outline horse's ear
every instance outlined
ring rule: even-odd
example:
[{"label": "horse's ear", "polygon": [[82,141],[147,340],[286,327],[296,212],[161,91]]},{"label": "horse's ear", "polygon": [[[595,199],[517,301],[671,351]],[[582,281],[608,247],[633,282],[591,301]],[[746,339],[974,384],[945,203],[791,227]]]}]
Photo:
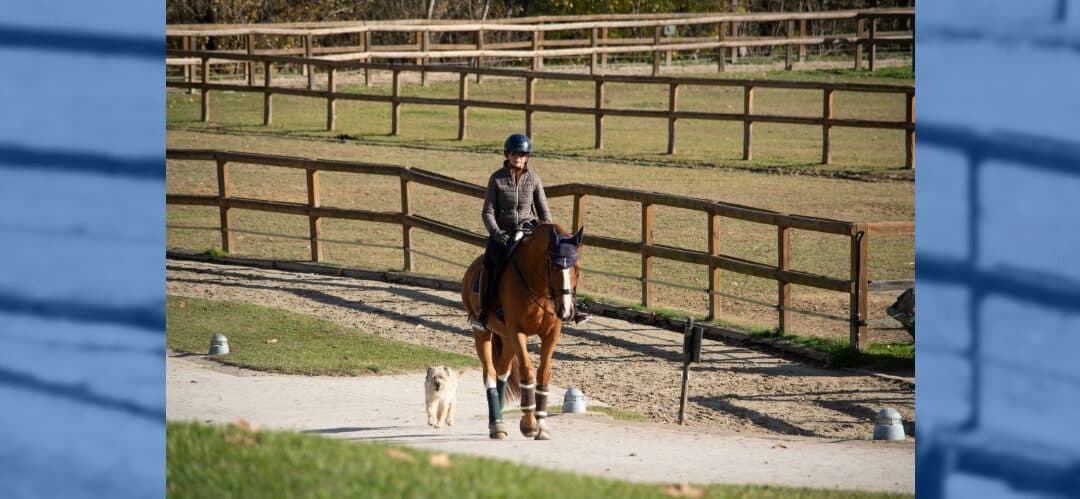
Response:
[{"label": "horse's ear", "polygon": [[581,246],[582,242],[584,230],[584,225],[576,231],[571,239],[575,246]]},{"label": "horse's ear", "polygon": [[554,224],[552,224],[551,227],[552,236],[551,241],[551,246],[554,247],[558,245],[562,238],[561,234]]}]

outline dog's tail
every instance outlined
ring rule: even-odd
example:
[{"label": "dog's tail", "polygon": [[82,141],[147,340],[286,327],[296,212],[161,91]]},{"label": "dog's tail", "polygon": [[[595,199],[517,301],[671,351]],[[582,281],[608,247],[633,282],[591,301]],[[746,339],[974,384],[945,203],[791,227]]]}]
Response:
[{"label": "dog's tail", "polygon": [[[508,401],[519,400],[521,395],[520,383],[521,379],[519,362],[515,355],[510,364],[510,374],[507,381],[507,397]],[[492,355],[493,359],[500,359],[502,354],[503,344],[501,337],[497,334],[492,334]]]}]

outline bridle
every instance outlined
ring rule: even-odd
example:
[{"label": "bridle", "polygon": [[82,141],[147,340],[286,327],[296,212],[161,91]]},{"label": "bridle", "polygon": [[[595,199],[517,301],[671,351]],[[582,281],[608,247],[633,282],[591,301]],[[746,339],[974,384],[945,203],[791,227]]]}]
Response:
[{"label": "bridle", "polygon": [[[569,289],[557,289],[550,283],[554,280],[550,278],[550,273],[552,268],[557,268],[562,270],[573,269],[576,273],[576,254],[570,265],[565,269],[555,264],[551,251],[548,250],[545,260],[545,277],[547,281],[548,295],[547,297],[533,289],[528,280],[518,265],[517,260],[512,258],[510,262],[511,266],[530,294],[530,300],[535,304],[546,314],[559,318],[555,306],[556,300],[562,296],[570,295],[576,298],[576,285]],[[548,300],[551,304],[550,308],[543,303],[543,300]]]}]

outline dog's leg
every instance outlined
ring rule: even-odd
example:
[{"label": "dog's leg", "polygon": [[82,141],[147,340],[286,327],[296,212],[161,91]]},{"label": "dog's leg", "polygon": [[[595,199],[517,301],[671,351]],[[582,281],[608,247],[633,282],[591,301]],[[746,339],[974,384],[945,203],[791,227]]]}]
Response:
[{"label": "dog's leg", "polygon": [[454,400],[450,400],[447,404],[448,405],[446,423],[448,427],[453,426],[454,424],[454,419],[456,404]]},{"label": "dog's leg", "polygon": [[437,401],[433,400],[429,397],[426,402],[427,418],[427,424],[430,426],[436,426],[436,415]]},{"label": "dog's leg", "polygon": [[438,409],[437,410],[435,428],[441,428],[443,424],[446,420],[447,410],[447,402],[440,398],[437,404]]}]

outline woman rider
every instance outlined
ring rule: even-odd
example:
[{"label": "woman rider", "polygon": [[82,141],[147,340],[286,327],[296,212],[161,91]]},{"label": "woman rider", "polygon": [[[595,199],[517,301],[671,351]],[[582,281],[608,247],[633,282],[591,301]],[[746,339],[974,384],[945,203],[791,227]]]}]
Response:
[{"label": "woman rider", "polygon": [[[487,243],[480,280],[480,310],[476,322],[472,322],[473,328],[482,329],[486,326],[492,290],[497,276],[501,272],[511,238],[516,230],[528,229],[540,222],[553,222],[541,180],[537,174],[528,168],[528,160],[532,150],[530,138],[523,134],[512,134],[504,142],[504,165],[489,177],[482,213],[483,222],[490,235]],[[573,322],[579,323],[589,319],[583,311],[577,310]]]}]

